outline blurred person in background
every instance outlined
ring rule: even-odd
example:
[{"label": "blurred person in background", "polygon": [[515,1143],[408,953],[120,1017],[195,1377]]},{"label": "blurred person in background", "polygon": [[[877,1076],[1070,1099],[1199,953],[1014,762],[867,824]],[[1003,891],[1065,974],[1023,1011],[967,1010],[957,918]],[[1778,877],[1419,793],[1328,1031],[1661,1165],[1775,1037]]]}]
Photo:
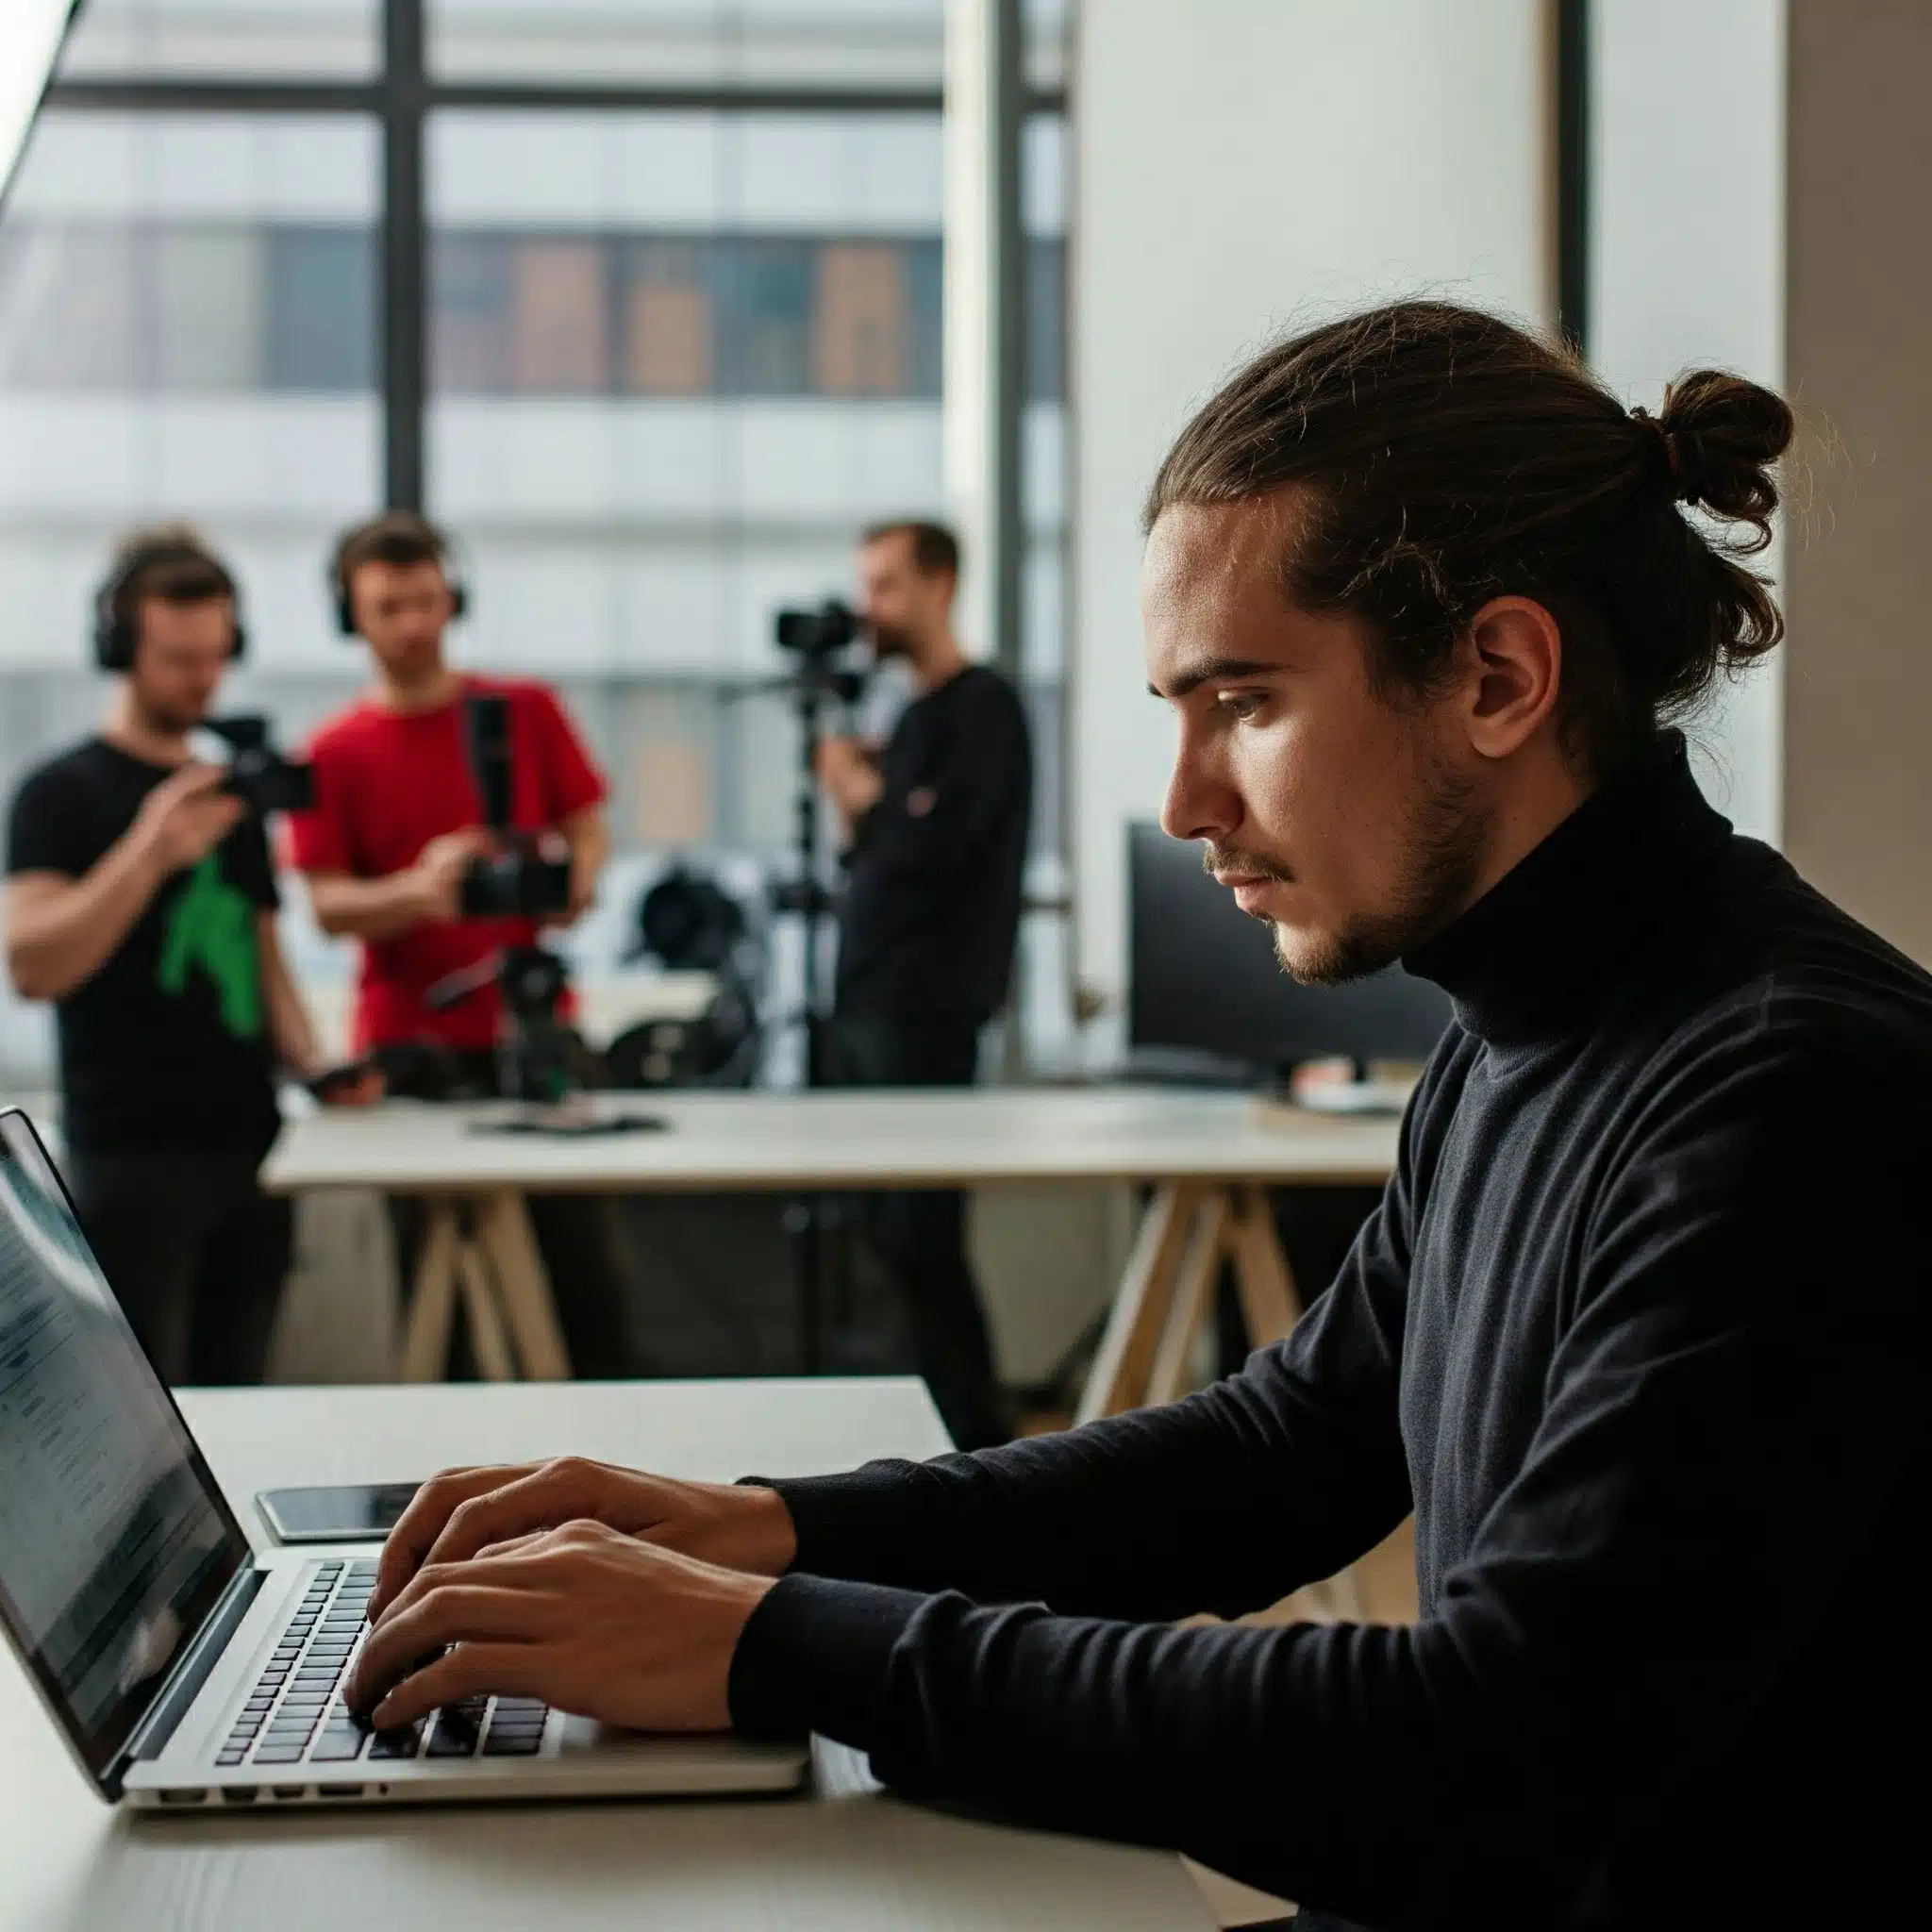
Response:
[{"label": "blurred person in background", "polygon": [[[425,519],[398,511],[355,525],[340,538],[328,574],[341,634],[367,644],[374,676],[368,691],[317,730],[310,744],[316,807],[290,819],[291,851],[324,931],[360,942],[352,1032],[356,1051],[375,1055],[396,1090],[433,1099],[494,1094],[501,1087],[496,1051],[505,1006],[493,980],[446,1008],[430,1004],[432,989],[513,947],[536,944],[541,922],[527,917],[466,917],[461,906],[465,877],[492,846],[467,741],[464,699],[476,694],[499,695],[508,705],[516,824],[558,835],[569,850],[569,904],[554,924],[571,924],[592,904],[609,847],[603,779],[556,693],[541,682],[464,674],[446,660],[446,631],[466,610],[467,591],[451,574],[449,540]],[[536,1196],[529,1205],[575,1374],[608,1378],[631,1372],[625,1324],[630,1268],[618,1203],[607,1196]],[[392,1204],[407,1275],[421,1237],[416,1203]]]},{"label": "blurred person in background", "polygon": [[[858,552],[865,631],[879,660],[903,660],[917,691],[885,742],[830,737],[819,748],[818,775],[845,829],[845,888],[839,919],[839,956],[826,1074],[836,1085],[887,1088],[969,1087],[976,1078],[981,1033],[1006,1002],[1017,941],[1032,799],[1031,746],[1021,699],[1005,677],[965,657],[952,625],[961,561],[955,535],[936,524],[903,520],[868,529]],[[981,1296],[967,1253],[965,1195],[954,1190],[872,1195],[864,1206],[868,1232],[898,1281],[916,1362],[956,1442],[970,1449],[1006,1441],[1008,1430]]]},{"label": "blurred person in background", "polygon": [[[263,822],[224,785],[224,767],[195,758],[190,738],[208,719],[228,666],[245,646],[234,575],[197,533],[182,525],[135,532],[122,543],[95,601],[94,660],[116,680],[103,729],[29,773],[12,803],[8,853],[7,959],[16,991],[57,1007],[66,1176],[92,1245],[158,1370],[169,1382],[230,1383],[260,1380],[291,1252],[291,1204],[262,1191],[258,1172],[279,1129],[276,1070],[313,1079],[325,1071],[315,1038],[276,941],[278,898]],[[374,1083],[362,1078],[328,1090],[335,1100],[373,1099]]]}]

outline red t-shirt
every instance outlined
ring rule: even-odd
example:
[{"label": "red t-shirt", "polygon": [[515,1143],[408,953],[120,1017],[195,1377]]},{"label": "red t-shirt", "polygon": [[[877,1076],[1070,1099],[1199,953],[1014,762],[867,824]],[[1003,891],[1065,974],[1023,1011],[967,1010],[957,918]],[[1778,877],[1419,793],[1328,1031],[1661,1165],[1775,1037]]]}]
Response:
[{"label": "red t-shirt", "polygon": [[[401,713],[363,698],[318,729],[310,744],[316,799],[314,810],[290,816],[288,838],[292,865],[306,873],[342,873],[366,879],[387,876],[409,867],[434,837],[483,823],[482,805],[468,759],[461,697],[433,710]],[[495,1042],[501,1002],[493,985],[439,1013],[424,1004],[427,989],[505,946],[533,943],[538,927],[526,918],[427,923],[389,940],[362,943],[352,1032],[357,1051],[428,1037],[458,1050],[488,1048]],[[553,827],[606,797],[606,786],[554,692],[535,682],[466,675],[461,692],[500,693],[509,699],[514,825],[532,830]]]}]

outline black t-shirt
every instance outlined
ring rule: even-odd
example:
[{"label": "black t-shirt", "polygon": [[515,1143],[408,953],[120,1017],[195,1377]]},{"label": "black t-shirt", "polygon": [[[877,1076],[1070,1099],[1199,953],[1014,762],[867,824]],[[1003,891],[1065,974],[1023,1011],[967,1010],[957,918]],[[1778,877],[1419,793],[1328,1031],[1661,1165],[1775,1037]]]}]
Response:
[{"label": "black t-shirt", "polygon": [[[251,814],[198,865],[168,879],[105,964],[57,1006],[65,1131],[69,1143],[94,1149],[158,1147],[266,1148],[277,1127],[273,1053],[258,952],[257,913],[279,904],[262,823]],[[127,832],[147,794],[171,775],[173,768],[147,763],[95,737],[30,773],[13,801],[8,834],[8,874],[49,872],[80,878]]]},{"label": "black t-shirt", "polygon": [[837,1002],[840,1010],[984,1024],[1004,1001],[1017,936],[1031,805],[1031,755],[1024,712],[1012,686],[990,668],[972,666],[906,708],[882,755],[883,796],[858,827],[847,858],[848,884],[841,919]]}]

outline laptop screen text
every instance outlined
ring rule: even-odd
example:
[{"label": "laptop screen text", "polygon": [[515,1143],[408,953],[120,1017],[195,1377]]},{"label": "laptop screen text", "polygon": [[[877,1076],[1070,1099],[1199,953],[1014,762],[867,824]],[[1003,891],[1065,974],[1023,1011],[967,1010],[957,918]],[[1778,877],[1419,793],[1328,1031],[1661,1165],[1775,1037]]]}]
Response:
[{"label": "laptop screen text", "polygon": [[0,1617],[91,1770],[100,1775],[118,1756],[175,1659],[251,1552],[94,1261],[47,1158],[22,1115],[0,1115]]}]

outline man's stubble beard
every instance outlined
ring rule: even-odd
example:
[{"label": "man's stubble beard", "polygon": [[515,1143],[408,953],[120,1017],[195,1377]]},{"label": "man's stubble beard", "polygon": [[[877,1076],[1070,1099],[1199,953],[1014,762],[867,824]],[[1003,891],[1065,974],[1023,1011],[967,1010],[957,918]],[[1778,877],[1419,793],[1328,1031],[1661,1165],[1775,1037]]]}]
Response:
[{"label": "man's stubble beard", "polygon": [[899,627],[874,625],[868,628],[867,638],[875,659],[880,662],[909,660],[914,657],[914,644],[910,637]]},{"label": "man's stubble beard", "polygon": [[153,705],[137,694],[133,708],[137,722],[143,731],[157,737],[184,737],[203,727],[213,706],[189,713]]},{"label": "man's stubble beard", "polygon": [[1333,934],[1303,937],[1299,948],[1291,943],[1290,929],[1273,922],[1275,955],[1284,971],[1303,985],[1336,988],[1384,970],[1439,935],[1469,902],[1479,875],[1490,835],[1490,813],[1477,805],[1475,785],[1425,751],[1420,755],[1419,786],[1408,808],[1406,845],[1410,858],[1389,910],[1362,915]]}]

